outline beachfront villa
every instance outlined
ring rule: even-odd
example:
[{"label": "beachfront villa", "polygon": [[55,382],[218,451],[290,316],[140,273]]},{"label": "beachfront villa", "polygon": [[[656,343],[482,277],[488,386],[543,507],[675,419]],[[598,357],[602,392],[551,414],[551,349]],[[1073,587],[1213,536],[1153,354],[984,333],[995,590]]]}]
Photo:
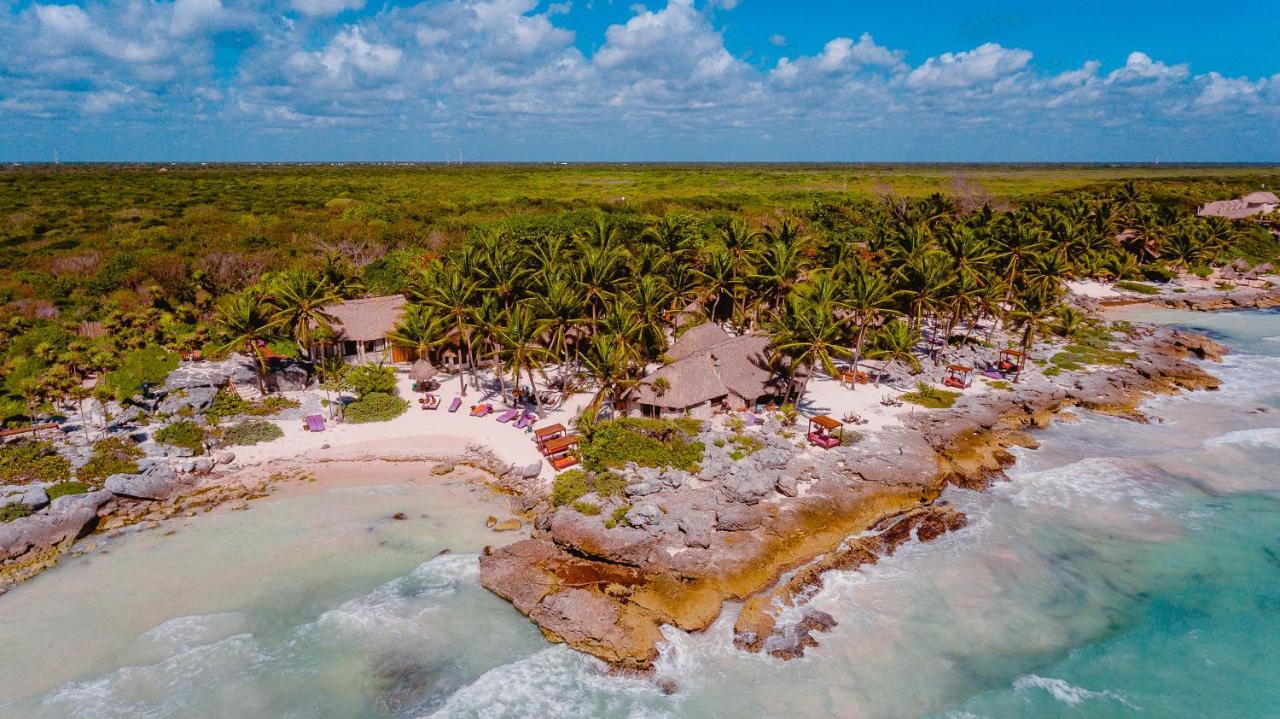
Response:
[{"label": "beachfront villa", "polygon": [[632,400],[647,417],[682,416],[708,418],[718,411],[741,411],[773,398],[780,393],[782,379],[769,366],[768,339],[760,336],[731,336],[718,325],[707,323],[688,330],[666,352],[671,361],[646,376],[632,394]]},{"label": "beachfront villa", "polygon": [[393,346],[389,337],[402,317],[406,299],[402,294],[349,300],[325,307],[325,311],[333,318],[331,323],[333,332],[331,338],[313,344],[310,354],[313,360],[328,357],[339,357],[359,365],[368,361],[382,361],[398,363],[408,362],[414,359],[410,349]]},{"label": "beachfront villa", "polygon": [[1230,219],[1244,219],[1259,216],[1269,215],[1280,208],[1280,200],[1274,192],[1260,191],[1247,195],[1243,198],[1210,202],[1199,208],[1197,215],[1202,216],[1220,217]]}]

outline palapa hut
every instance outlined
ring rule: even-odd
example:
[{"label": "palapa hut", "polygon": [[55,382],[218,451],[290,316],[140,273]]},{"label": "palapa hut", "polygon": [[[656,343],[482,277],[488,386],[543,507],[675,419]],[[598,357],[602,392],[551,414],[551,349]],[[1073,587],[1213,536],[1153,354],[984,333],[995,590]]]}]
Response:
[{"label": "palapa hut", "polygon": [[749,408],[762,399],[775,397],[781,384],[778,375],[770,368],[767,338],[752,336],[732,337],[715,324],[704,324],[689,330],[667,352],[672,361],[644,378],[632,394],[632,399],[646,416],[684,415],[706,418],[718,409],[741,410]]},{"label": "palapa hut", "polygon": [[327,306],[323,310],[333,318],[331,323],[333,331],[331,340],[315,343],[311,352],[312,359],[337,356],[358,363],[377,359],[395,362],[407,362],[413,359],[412,352],[404,348],[393,347],[388,338],[402,318],[406,300],[404,295],[394,295],[351,300]]},{"label": "palapa hut", "polygon": [[1239,199],[1223,200],[1210,202],[1201,207],[1196,213],[1200,216],[1210,216],[1231,219],[1241,219],[1270,214],[1280,208],[1280,200],[1273,192],[1259,191],[1247,195]]}]

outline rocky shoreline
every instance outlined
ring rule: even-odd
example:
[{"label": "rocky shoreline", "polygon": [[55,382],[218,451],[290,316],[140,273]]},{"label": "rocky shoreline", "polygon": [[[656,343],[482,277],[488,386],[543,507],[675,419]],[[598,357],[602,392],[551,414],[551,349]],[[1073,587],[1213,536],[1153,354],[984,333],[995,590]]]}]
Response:
[{"label": "rocky shoreline", "polygon": [[[1028,430],[1048,425],[1058,413],[1073,406],[1145,422],[1138,405],[1154,394],[1218,387],[1219,382],[1191,360],[1218,360],[1226,349],[1206,337],[1173,329],[1135,325],[1121,344],[1137,355],[1120,365],[1089,368],[1015,386],[1009,391],[966,395],[950,409],[914,413],[901,426],[885,429],[866,441],[824,452],[800,447],[778,426],[763,427],[764,449],[734,461],[717,445],[725,433],[706,430],[706,456],[697,474],[630,467],[625,471],[629,509],[616,527],[569,507],[551,508],[544,493],[519,496],[520,506],[534,508],[535,536],[485,553],[481,560],[481,582],[533,620],[549,640],[566,643],[624,670],[649,670],[657,657],[664,624],[695,632],[709,628],[728,601],[745,602],[735,627],[735,645],[789,659],[818,643],[813,634],[834,627],[834,618],[803,609],[804,600],[821,585],[822,572],[870,564],[910,539],[925,541],[965,526],[964,516],[936,500],[948,484],[977,489],[988,487],[1014,460],[1011,447],[1036,445]],[[800,606],[784,623],[781,609]]]}]

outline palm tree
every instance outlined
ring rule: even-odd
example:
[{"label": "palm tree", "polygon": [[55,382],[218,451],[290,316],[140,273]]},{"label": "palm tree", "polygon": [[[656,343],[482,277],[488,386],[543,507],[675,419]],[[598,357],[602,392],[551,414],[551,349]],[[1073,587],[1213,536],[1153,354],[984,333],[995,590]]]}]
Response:
[{"label": "palm tree", "polygon": [[562,279],[555,279],[548,284],[544,291],[536,300],[540,316],[547,318],[547,326],[550,333],[549,349],[561,355],[561,382],[567,384],[570,359],[570,335],[585,322],[584,312],[586,303],[577,286]]},{"label": "palm tree", "polygon": [[[789,302],[787,310],[770,326],[771,346],[775,351],[791,359],[792,381],[794,385],[794,368],[804,367],[804,377],[796,395],[797,406],[803,399],[809,382],[819,366],[831,377],[837,377],[839,373],[834,362],[835,356],[848,356],[849,352],[843,345],[839,322],[835,318],[831,309],[799,301]],[[784,395],[783,402],[787,405],[790,395],[790,385]]]},{"label": "palm tree", "polygon": [[[336,415],[335,408],[341,405],[341,393],[350,386],[347,375],[351,368],[341,357],[326,357],[316,366],[318,378],[321,386],[325,393],[325,401],[329,411],[329,418],[333,419]],[[333,401],[330,395],[331,391],[337,395],[337,402]]]},{"label": "palm tree", "polygon": [[266,394],[265,378],[267,371],[267,363],[263,348],[271,336],[274,325],[272,319],[272,309],[259,292],[251,290],[227,297],[219,307],[219,323],[223,332],[228,338],[223,347],[224,351],[246,351],[254,358],[260,393]]},{"label": "palm tree", "polygon": [[[1027,290],[1019,295],[1015,303],[1015,307],[1011,315],[1011,325],[1022,331],[1021,348],[1024,358],[1029,358],[1030,347],[1036,335],[1050,329],[1049,321],[1057,311],[1055,295],[1043,289]],[[1020,376],[1016,374],[1014,381],[1017,382]]]},{"label": "palm tree", "polygon": [[[761,253],[756,272],[750,276],[761,288],[762,300],[767,308],[773,310],[781,309],[787,295],[807,266],[807,262],[797,241],[789,234],[781,234],[779,238],[772,240]],[[787,223],[783,223],[783,230],[792,231]]]},{"label": "palm tree", "polygon": [[465,274],[458,266],[454,265],[431,274],[421,298],[429,305],[437,309],[452,328],[458,349],[460,393],[466,397],[466,389],[464,361],[474,374],[475,363],[471,341],[471,321],[473,317],[473,306],[479,291],[478,283]]},{"label": "palm tree", "polygon": [[882,371],[877,374],[876,385],[878,387],[885,368],[896,362],[904,364],[913,372],[920,372],[920,363],[914,352],[915,348],[919,341],[919,334],[908,322],[901,320],[894,320],[881,328],[877,334],[871,350],[866,353],[868,358],[882,360]]},{"label": "palm tree", "polygon": [[731,306],[739,283],[734,258],[730,252],[721,248],[714,248],[708,256],[704,267],[697,271],[702,281],[704,303],[710,301],[709,313],[712,320],[720,321],[723,316],[721,312],[721,301],[726,297],[730,298]]},{"label": "palm tree", "polygon": [[626,392],[635,384],[633,356],[622,339],[608,335],[598,334],[593,337],[583,356],[583,367],[588,376],[595,382],[598,389],[592,400],[584,410],[583,416],[593,420],[598,415],[605,400],[609,401],[611,408],[616,407],[621,401]]},{"label": "palm tree", "polygon": [[447,330],[447,322],[433,306],[413,303],[405,306],[403,315],[400,321],[388,336],[389,341],[395,346],[412,350],[416,357],[425,358],[444,341]]},{"label": "palm tree", "polygon": [[512,372],[513,387],[518,387],[520,374],[522,370],[526,373],[534,399],[536,410],[540,413],[541,407],[533,372],[535,368],[541,368],[543,362],[552,357],[551,353],[539,343],[546,333],[548,324],[545,320],[538,319],[527,304],[518,305],[507,313],[506,326],[500,330],[499,335],[505,357],[505,366]]},{"label": "palm tree", "polygon": [[309,356],[312,350],[312,336],[314,328],[322,328],[331,332],[334,317],[325,310],[325,306],[338,302],[342,299],[321,277],[303,269],[297,268],[281,274],[271,283],[270,298],[271,313],[270,320],[272,326],[279,328],[293,338],[302,354]]},{"label": "palm tree", "polygon": [[622,272],[622,256],[614,247],[583,244],[581,257],[576,267],[576,279],[589,307],[593,328],[596,323],[600,309],[606,299],[612,296]]},{"label": "palm tree", "polygon": [[[858,264],[855,269],[849,270],[844,304],[850,314],[850,320],[856,329],[852,351],[853,369],[856,379],[859,363],[865,346],[868,330],[893,311],[896,298],[896,293],[883,274]],[[854,387],[858,384],[855,378]]]},{"label": "palm tree", "polygon": [[503,344],[503,332],[509,311],[504,309],[493,295],[485,295],[478,306],[473,310],[471,322],[473,337],[473,346],[477,352],[482,354],[485,348],[489,349],[494,376],[497,381],[500,395],[506,398],[506,389],[500,356]]}]

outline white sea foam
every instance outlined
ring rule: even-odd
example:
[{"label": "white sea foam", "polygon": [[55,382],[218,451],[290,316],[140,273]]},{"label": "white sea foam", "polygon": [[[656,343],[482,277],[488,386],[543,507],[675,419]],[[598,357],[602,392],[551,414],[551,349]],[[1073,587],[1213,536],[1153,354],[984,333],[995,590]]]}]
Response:
[{"label": "white sea foam", "polygon": [[1099,692],[1080,687],[1058,678],[1048,678],[1033,674],[1027,674],[1017,678],[1013,684],[1014,689],[1020,691],[1039,689],[1046,691],[1058,701],[1071,707],[1077,706],[1085,701],[1102,699],[1116,701],[1134,709],[1138,708],[1130,703],[1123,695],[1109,690]]},{"label": "white sea foam", "polygon": [[490,670],[452,696],[429,717],[509,717],[554,716],[558,717],[623,716],[638,719],[678,716],[657,705],[663,700],[660,690],[650,681],[609,676],[603,663],[559,644],[539,651],[530,656]]},{"label": "white sea foam", "polygon": [[436,557],[420,565],[412,573],[387,582],[367,594],[349,601],[321,615],[314,625],[325,630],[338,632],[346,638],[385,636],[418,630],[424,616],[438,610],[445,599],[455,594],[461,586],[479,584],[479,566],[477,554],[449,554]]},{"label": "white sea foam", "polygon": [[216,686],[221,690],[250,682],[270,659],[250,634],[238,634],[211,644],[193,647],[152,665],[123,667],[95,679],[63,685],[45,698],[41,707],[50,717],[122,717],[139,718],[177,716],[183,714],[193,698],[203,687]]},{"label": "white sea foam", "polygon": [[1280,448],[1280,427],[1266,427],[1244,430],[1233,431],[1209,439],[1204,442],[1205,447],[1218,447],[1226,445],[1244,445],[1254,447]]},{"label": "white sea foam", "polygon": [[143,633],[138,639],[160,649],[175,652],[215,642],[236,634],[244,633],[245,615],[235,612],[221,613],[184,616],[173,618]]},{"label": "white sea foam", "polygon": [[1135,468],[1129,461],[1107,457],[1091,457],[1050,469],[1031,472],[1016,472],[1013,481],[996,487],[996,493],[1021,507],[1049,506],[1069,509],[1129,507],[1144,515],[1150,510],[1158,510],[1163,506],[1156,488],[1134,475]]}]

